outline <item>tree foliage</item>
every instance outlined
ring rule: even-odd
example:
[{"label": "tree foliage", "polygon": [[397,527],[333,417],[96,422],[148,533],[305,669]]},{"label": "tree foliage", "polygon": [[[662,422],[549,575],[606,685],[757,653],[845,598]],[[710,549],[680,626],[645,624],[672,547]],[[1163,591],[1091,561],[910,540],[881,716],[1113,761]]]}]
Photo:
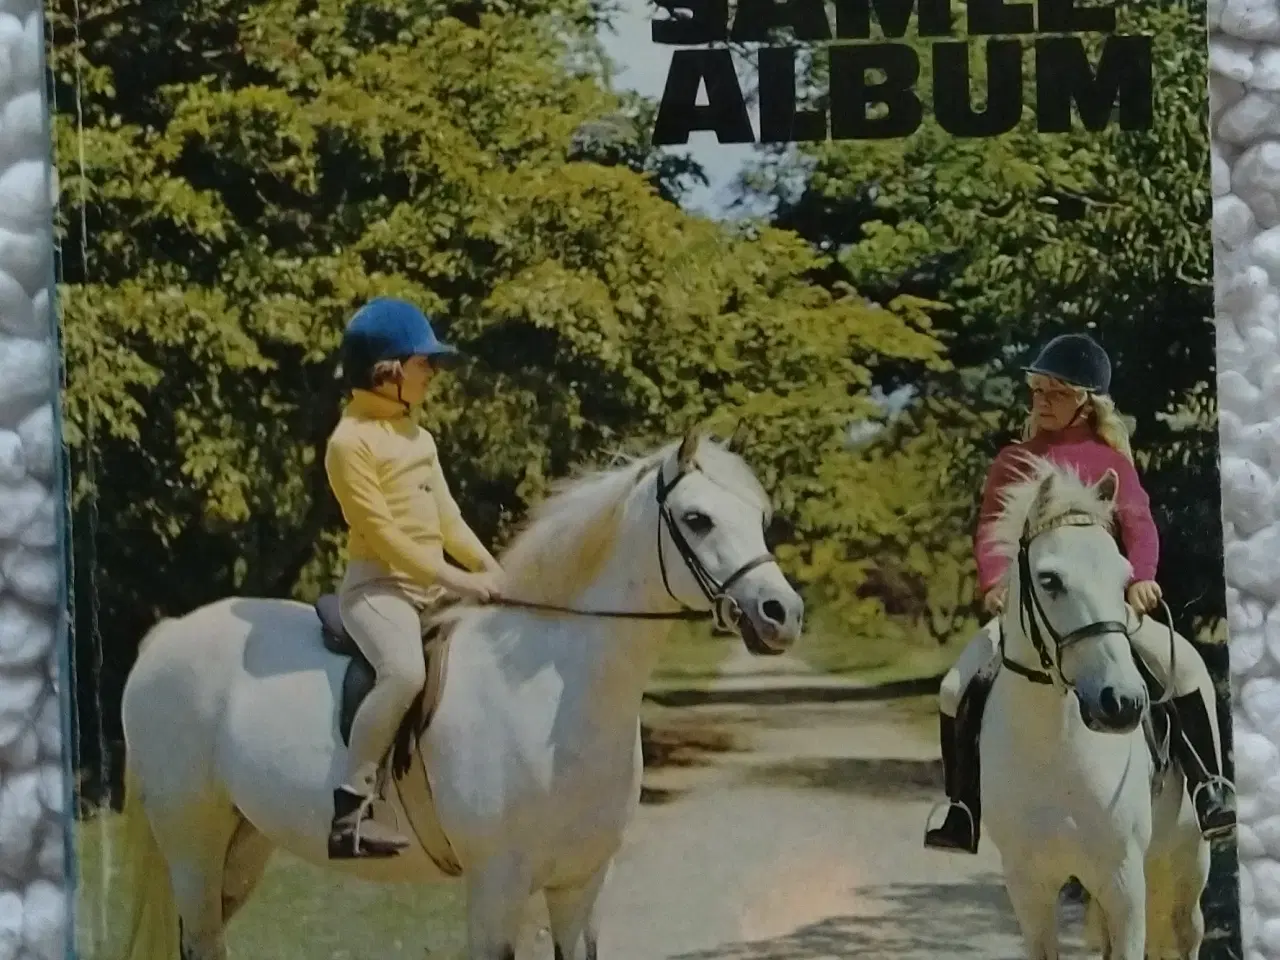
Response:
[{"label": "tree foliage", "polygon": [[[956,139],[928,121],[916,134],[903,140],[812,145],[802,150],[809,172],[795,189],[795,159],[779,152],[765,158],[744,179],[744,193],[776,201],[773,225],[795,231],[832,259],[816,279],[832,290],[848,285],[881,304],[912,296],[937,305],[928,309],[950,364],[943,372],[889,360],[876,364],[877,383],[887,390],[910,385],[921,403],[905,419],[925,420],[949,442],[923,444],[913,462],[923,478],[945,473],[944,487],[926,500],[935,536],[913,540],[913,550],[955,557],[972,527],[982,477],[997,447],[1019,435],[1025,402],[1018,371],[1036,346],[1061,331],[1089,329],[1102,340],[1116,364],[1113,393],[1121,411],[1135,420],[1134,446],[1163,540],[1159,575],[1179,624],[1188,630],[1215,625],[1224,615],[1217,459],[1207,107],[1204,94],[1207,59],[1203,3],[1163,2],[1119,7],[1120,31],[1154,36],[1155,125],[1148,131],[1076,131],[1061,135],[1040,134],[1034,124],[1033,54],[1026,52],[1023,120],[1012,133],[989,139]],[[895,535],[861,561],[868,566],[902,564],[901,528],[890,527]],[[899,450],[873,450],[865,464],[911,455]],[[924,71],[918,88],[928,100],[930,58],[921,56]],[[984,81],[976,43],[971,51],[978,91]]]},{"label": "tree foliage", "polygon": [[175,5],[146,0],[81,0],[53,10],[56,154],[61,183],[61,294],[68,370],[66,408],[74,459],[78,618],[84,636],[101,627],[108,672],[94,677],[108,718],[137,641],[154,620],[229,593],[307,595],[332,584],[339,566],[339,518],[324,481],[321,450],[340,408],[334,356],[343,324],[357,305],[377,294],[405,295],[429,310],[472,359],[458,374],[438,380],[424,420],[436,430],[454,489],[480,535],[499,541],[554,479],[582,464],[664,441],[697,417],[728,425],[743,416],[756,427],[751,460],[779,502],[783,537],[803,537],[811,502],[845,497],[822,483],[823,464],[851,420],[871,413],[869,357],[940,367],[927,313],[908,302],[882,307],[812,280],[829,259],[790,231],[764,226],[736,228],[686,214],[674,201],[699,172],[685,160],[656,155],[638,134],[648,106],[610,92],[600,78],[591,41],[598,11],[580,0],[471,4],[401,0],[211,0]]}]

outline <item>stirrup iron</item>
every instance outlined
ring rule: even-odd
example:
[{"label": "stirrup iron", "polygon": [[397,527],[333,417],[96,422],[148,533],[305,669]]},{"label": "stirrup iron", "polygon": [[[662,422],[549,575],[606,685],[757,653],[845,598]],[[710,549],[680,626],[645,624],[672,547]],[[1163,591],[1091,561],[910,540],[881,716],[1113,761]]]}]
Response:
[{"label": "stirrup iron", "polygon": [[[1190,789],[1188,794],[1193,810],[1193,815],[1197,815],[1198,820],[1196,801],[1201,791],[1212,785],[1224,787],[1224,792],[1228,792],[1234,797],[1235,792],[1234,784],[1224,776],[1217,774],[1211,774],[1207,778]],[[1204,838],[1210,841],[1224,837],[1234,833],[1238,822],[1234,809],[1230,813],[1232,823],[1210,828],[1202,831]]]},{"label": "stirrup iron", "polygon": [[931,826],[937,811],[944,808],[949,811],[952,807],[958,808],[966,817],[969,823],[970,833],[974,832],[975,824],[975,819],[969,806],[961,800],[949,800],[936,802],[931,808],[926,819],[926,832],[939,828],[943,825],[938,823],[937,827]]}]

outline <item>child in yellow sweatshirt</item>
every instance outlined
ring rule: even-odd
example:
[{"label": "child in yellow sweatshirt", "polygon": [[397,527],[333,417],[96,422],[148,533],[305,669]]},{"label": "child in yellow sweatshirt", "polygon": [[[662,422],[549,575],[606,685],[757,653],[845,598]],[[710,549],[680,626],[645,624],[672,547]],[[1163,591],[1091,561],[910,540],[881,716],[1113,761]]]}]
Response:
[{"label": "child in yellow sweatshirt", "polygon": [[[446,482],[433,436],[414,422],[409,413],[424,399],[433,372],[451,365],[458,351],[437,338],[427,317],[414,305],[398,299],[376,298],[355,314],[344,333],[342,364],[352,389],[350,400],[328,442],[325,463],[328,478],[349,529],[348,564],[340,590],[342,621],[376,673],[376,682],[352,722],[346,776],[334,795],[334,815],[329,841],[330,858],[393,856],[409,844],[405,837],[365,816],[372,796],[377,767],[407,709],[426,681],[421,628],[422,612],[449,599],[469,598],[484,602],[499,595],[500,566],[464,520]],[[467,569],[448,563],[446,551]]]}]

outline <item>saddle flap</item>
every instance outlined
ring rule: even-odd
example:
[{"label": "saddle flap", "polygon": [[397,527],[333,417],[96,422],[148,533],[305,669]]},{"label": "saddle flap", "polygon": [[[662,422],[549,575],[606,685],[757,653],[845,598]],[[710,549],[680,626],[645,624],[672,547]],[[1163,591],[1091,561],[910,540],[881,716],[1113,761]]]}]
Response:
[{"label": "saddle flap", "polygon": [[324,594],[315,601],[314,607],[321,624],[324,645],[329,651],[339,655],[352,656],[358,652],[342,621],[339,597],[335,594]]}]

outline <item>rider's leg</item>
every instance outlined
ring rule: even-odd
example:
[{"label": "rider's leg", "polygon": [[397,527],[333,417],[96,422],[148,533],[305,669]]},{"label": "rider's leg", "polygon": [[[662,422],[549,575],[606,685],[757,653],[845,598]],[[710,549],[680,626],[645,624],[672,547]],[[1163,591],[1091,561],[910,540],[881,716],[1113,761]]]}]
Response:
[{"label": "rider's leg", "polygon": [[1132,636],[1133,645],[1158,681],[1168,689],[1176,715],[1173,748],[1187,779],[1196,815],[1202,831],[1210,838],[1230,832],[1235,826],[1235,804],[1233,786],[1222,776],[1222,756],[1215,688],[1203,660],[1193,645],[1176,631],[1172,633],[1172,670],[1171,665],[1171,634],[1168,626],[1150,617],[1142,617]]},{"label": "rider's leg", "polygon": [[939,827],[925,830],[925,847],[976,852],[978,835],[977,811],[978,805],[973,789],[974,781],[962,767],[961,755],[971,751],[976,732],[969,723],[962,731],[956,719],[961,699],[973,677],[998,655],[999,621],[993,618],[969,640],[956,662],[941,683],[939,693],[939,727],[945,791],[950,802],[944,822]]},{"label": "rider's leg", "polygon": [[373,793],[378,767],[404,715],[426,682],[420,614],[408,597],[395,588],[368,583],[343,593],[341,608],[344,625],[376,673],[376,682],[352,720],[347,767],[342,785],[335,792],[333,821],[329,843],[331,858],[393,855],[408,845],[407,838],[365,816]]}]

